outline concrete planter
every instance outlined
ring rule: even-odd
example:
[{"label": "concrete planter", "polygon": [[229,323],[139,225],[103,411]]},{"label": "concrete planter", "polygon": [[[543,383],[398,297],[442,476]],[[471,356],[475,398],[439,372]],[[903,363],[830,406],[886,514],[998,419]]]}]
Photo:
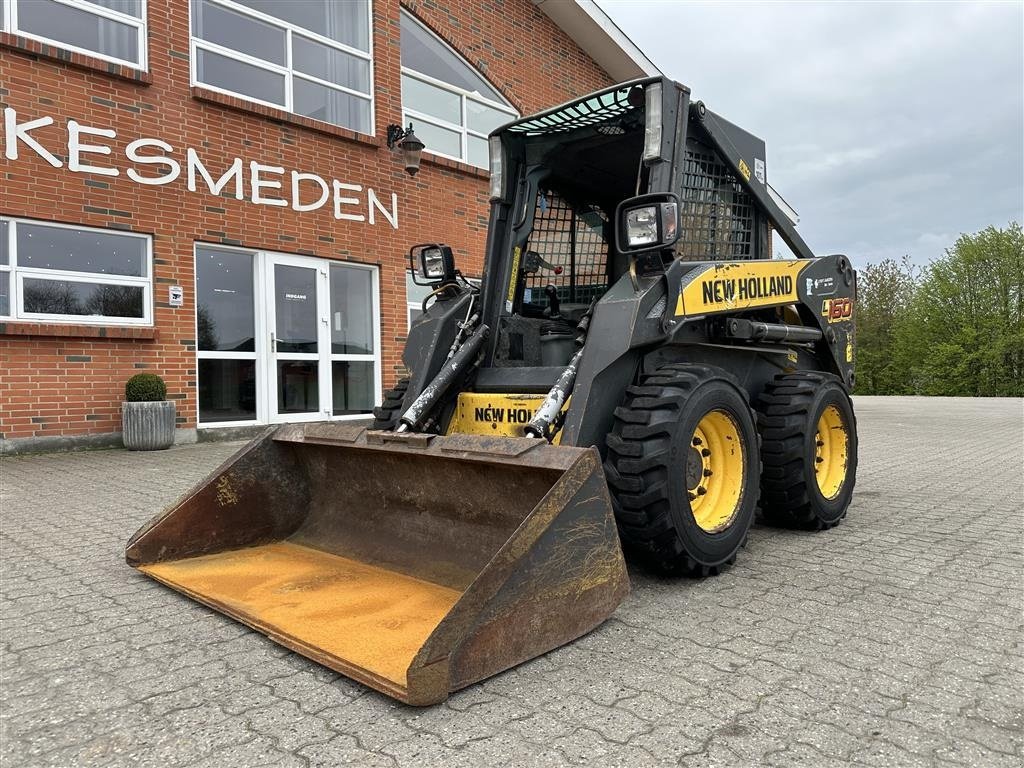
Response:
[{"label": "concrete planter", "polygon": [[122,402],[122,427],[124,447],[130,450],[160,450],[168,448],[174,443],[176,412],[174,401],[155,401],[151,402]]}]

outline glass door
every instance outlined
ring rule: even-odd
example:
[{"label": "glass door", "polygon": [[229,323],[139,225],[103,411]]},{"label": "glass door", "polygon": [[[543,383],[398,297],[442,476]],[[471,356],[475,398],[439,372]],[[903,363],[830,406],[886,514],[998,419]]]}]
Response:
[{"label": "glass door", "polygon": [[332,263],[329,268],[330,317],[329,350],[331,401],[331,415],[336,418],[356,418],[369,416],[379,399],[378,375],[379,325],[377,321],[377,272],[375,268],[362,265]]},{"label": "glass door", "polygon": [[328,374],[324,367],[327,338],[327,270],[316,259],[276,255],[269,255],[267,266],[270,294],[269,311],[270,353],[268,357],[269,368],[270,420],[274,422],[320,420],[330,416],[330,397],[322,385]]}]

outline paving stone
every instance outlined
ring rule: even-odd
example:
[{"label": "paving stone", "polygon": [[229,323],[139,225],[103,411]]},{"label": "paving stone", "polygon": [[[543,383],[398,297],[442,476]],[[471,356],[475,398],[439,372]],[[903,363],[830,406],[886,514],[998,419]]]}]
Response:
[{"label": "paving stone", "polygon": [[162,768],[254,768],[258,766],[551,766],[1020,766],[1024,753],[1024,596],[1023,402],[994,399],[857,398],[861,451],[857,489],[848,519],[831,531],[815,534],[756,526],[734,569],[705,581],[660,579],[630,565],[633,592],[612,620],[575,643],[459,693],[438,708],[408,708],[288,651],[262,636],[130,570],[123,564],[123,544],[134,530],[236,450],[239,444],[207,443],[154,453],[100,452],[0,458],[0,764],[15,766],[152,766]]}]

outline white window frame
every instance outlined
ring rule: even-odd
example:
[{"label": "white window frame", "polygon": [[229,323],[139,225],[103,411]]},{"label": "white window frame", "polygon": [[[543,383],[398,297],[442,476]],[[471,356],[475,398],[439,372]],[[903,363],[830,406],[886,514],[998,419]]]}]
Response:
[{"label": "white window frame", "polygon": [[[383,353],[381,346],[381,319],[380,268],[376,265],[335,260],[261,249],[255,249],[201,242],[194,242],[193,247],[193,260],[198,249],[244,253],[253,257],[253,280],[255,349],[251,352],[233,352],[198,349],[198,304],[194,313],[196,348],[196,424],[198,429],[213,429],[229,427],[241,427],[314,420],[344,421],[366,419],[369,413],[333,415],[333,361],[359,361],[372,362],[374,366],[374,406],[382,401]],[[371,271],[374,354],[312,353],[289,353],[288,356],[316,359],[320,363],[319,388],[321,395],[321,409],[316,415],[296,414],[294,418],[278,418],[275,402],[277,392],[276,371],[271,370],[275,357],[271,352],[270,329],[272,311],[270,289],[272,283],[271,272],[275,259],[306,267],[316,266],[327,273],[326,290],[321,297],[318,283],[318,301],[323,301],[328,323],[321,323],[320,345],[330,351],[330,269],[334,265]],[[200,415],[198,361],[204,359],[237,360],[254,360],[256,372],[256,419],[202,422]],[[193,295],[198,297],[198,269],[194,269]]]},{"label": "white window frame", "polygon": [[148,0],[141,0],[141,18],[109,9],[80,0],[52,0],[53,2],[130,26],[135,27],[140,61],[136,62],[111,56],[22,30],[18,27],[18,8],[19,0],[0,0],[4,10],[2,31],[17,35],[65,50],[128,67],[143,72],[148,72]]},{"label": "white window frame", "polygon": [[15,297],[13,282],[11,278],[12,273],[13,253],[12,248],[13,228],[8,217],[0,217],[0,221],[8,222],[7,232],[3,236],[7,239],[6,248],[8,259],[6,264],[0,263],[0,281],[6,282],[8,299],[8,308],[7,312],[0,312],[0,318],[10,318],[13,314]]},{"label": "white window frame", "polygon": [[[261,349],[261,344],[268,345],[268,332],[258,303],[262,285],[261,262],[259,252],[251,249],[200,242],[193,242],[193,295],[195,299],[193,310],[194,330],[194,337],[196,341],[196,361],[195,376],[196,409],[195,414],[197,429],[255,425],[268,423],[264,420],[266,415],[263,401],[266,397],[263,370],[266,366],[265,361],[261,366],[260,355],[267,355],[267,348]],[[253,261],[254,343],[254,350],[250,352],[236,351],[201,350],[199,346],[198,313],[198,248],[205,250],[218,250],[236,254],[240,253],[249,255]],[[256,420],[235,420],[216,422],[202,422],[200,412],[199,383],[199,362],[203,359],[226,360],[253,360],[256,379]]]},{"label": "white window frame", "polygon": [[[281,66],[193,36],[192,0],[187,0],[189,16],[190,62],[190,86],[202,88],[246,101],[285,111],[303,117],[354,131],[363,135],[375,136],[375,77],[373,51],[373,11],[372,0],[360,0],[367,4],[368,20],[368,53],[285,21],[228,0],[205,0],[211,3],[267,24],[283,29],[286,35],[286,66]],[[198,50],[204,50],[284,77],[284,104],[264,100],[202,82],[198,77]],[[365,93],[294,70],[292,65],[293,35],[304,37],[326,46],[364,60],[369,63],[369,92]],[[294,110],[294,82],[296,78],[339,91],[369,102],[370,108],[370,132],[297,114]]]},{"label": "white window frame", "polygon": [[414,277],[419,275],[411,269],[407,267],[404,271],[406,298],[406,308],[407,330],[411,329],[413,322],[412,311],[422,312],[422,299],[418,301],[410,297],[410,294],[414,293],[416,288],[425,288],[424,295],[424,299],[430,292],[430,288],[426,286],[417,284]]},{"label": "white window frame", "polygon": [[[62,324],[116,326],[153,326],[153,256],[152,237],[145,234],[73,224],[59,223],[32,219],[3,216],[2,219],[8,222],[8,243],[9,265],[0,267],[1,279],[9,279],[9,314],[5,318],[15,322],[40,322]],[[146,265],[142,276],[111,275],[70,270],[61,270],[22,266],[17,265],[16,231],[19,222],[47,228],[92,231],[110,236],[143,239],[146,244]],[[23,308],[23,285],[25,277],[46,280],[143,287],[143,318],[86,315],[74,315],[26,312]]]},{"label": "white window frame", "polygon": [[[403,65],[400,70],[402,75],[450,92],[460,98],[461,126],[406,107],[404,94],[402,100],[403,124],[422,122],[460,134],[461,157],[457,157],[427,147],[423,150],[431,154],[482,168],[488,168],[486,164],[481,166],[473,163],[468,159],[468,145],[470,135],[487,141],[489,135],[468,128],[467,113],[467,100],[472,101],[509,115],[509,123],[521,116],[510,103],[495,101],[419,72]],[[401,12],[403,16],[419,26],[431,37],[461,61],[468,68],[492,87],[498,94],[502,92],[459,53],[438,36],[411,13],[403,8]]]},{"label": "white window frame", "polygon": [[407,330],[411,330],[414,321],[413,316],[414,311],[422,313],[422,305],[415,302],[407,302]]},{"label": "white window frame", "polygon": [[[326,308],[328,313],[327,342],[328,355],[327,372],[328,377],[333,377],[333,362],[338,361],[374,362],[374,407],[382,401],[383,356],[381,346],[380,285],[380,268],[374,265],[335,261],[323,259],[326,264],[328,274]],[[331,343],[330,290],[331,269],[336,266],[346,268],[355,268],[370,272],[372,300],[371,304],[374,352],[370,354],[350,353],[334,353]],[[328,391],[331,397],[328,419],[333,420],[351,420],[368,418],[371,414],[367,413],[334,415],[333,410],[333,380],[332,386]]]}]

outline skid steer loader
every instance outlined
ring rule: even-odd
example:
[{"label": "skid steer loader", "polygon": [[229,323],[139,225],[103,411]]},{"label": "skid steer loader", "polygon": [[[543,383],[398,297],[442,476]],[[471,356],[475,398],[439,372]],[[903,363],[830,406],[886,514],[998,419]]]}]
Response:
[{"label": "skid steer loader", "polygon": [[[768,521],[812,529],[833,527],[846,513],[853,489],[858,446],[852,406],[855,274],[845,256],[814,257],[766,187],[764,143],[690,99],[687,87],[656,77],[625,83],[506,125],[490,136],[491,216],[482,281],[463,279],[447,246],[435,242],[412,247],[409,267],[431,290],[408,337],[403,359],[411,374],[387,394],[370,427],[337,422],[281,425],[246,446],[185,497],[134,535],[125,550],[130,565],[310,658],[407,703],[422,705],[576,639],[608,618],[629,591],[623,551],[664,574],[715,575],[736,559],[759,505]],[[779,232],[797,259],[771,260],[770,231]]]}]

